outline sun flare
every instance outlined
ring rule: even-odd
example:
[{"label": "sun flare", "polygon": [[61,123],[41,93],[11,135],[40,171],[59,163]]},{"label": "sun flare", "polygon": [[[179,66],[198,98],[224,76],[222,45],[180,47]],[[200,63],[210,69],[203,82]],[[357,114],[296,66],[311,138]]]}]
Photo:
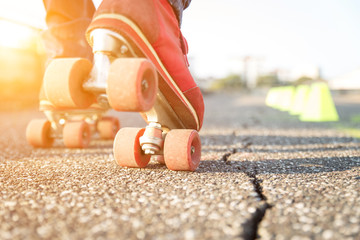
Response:
[{"label": "sun flare", "polygon": [[0,32],[2,33],[0,39],[0,46],[2,47],[15,48],[25,48],[29,47],[34,37],[34,31],[28,27],[8,21],[2,20],[0,20]]}]

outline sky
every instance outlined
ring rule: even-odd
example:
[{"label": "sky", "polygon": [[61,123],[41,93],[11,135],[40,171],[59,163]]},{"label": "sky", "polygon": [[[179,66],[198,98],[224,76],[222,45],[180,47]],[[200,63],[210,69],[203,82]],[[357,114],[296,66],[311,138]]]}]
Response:
[{"label": "sky", "polygon": [[360,1],[356,0],[263,0],[250,1],[246,0],[193,0],[191,5],[184,13],[183,32],[189,43],[190,49],[190,55],[193,59],[195,72],[202,77],[208,74],[220,75],[230,71],[236,72],[236,68],[241,69],[241,63],[238,59],[247,56],[256,56],[264,60],[264,67],[269,70],[277,68],[287,68],[292,69],[303,66],[316,65],[320,67],[323,77],[330,78],[343,74],[360,66]]},{"label": "sky", "polygon": [[[183,35],[187,38],[189,46],[189,57],[192,71],[198,77],[220,77],[232,73],[239,73],[242,68],[242,59],[248,55],[262,59],[263,67],[267,72],[276,69],[294,69],[309,66],[319,66],[323,77],[329,79],[346,73],[360,67],[360,0],[252,0],[193,0],[189,8],[184,11],[182,27]],[[45,14],[41,0],[0,0],[0,17],[16,20],[41,28],[45,28],[44,18]],[[96,5],[101,1],[95,0]]]}]

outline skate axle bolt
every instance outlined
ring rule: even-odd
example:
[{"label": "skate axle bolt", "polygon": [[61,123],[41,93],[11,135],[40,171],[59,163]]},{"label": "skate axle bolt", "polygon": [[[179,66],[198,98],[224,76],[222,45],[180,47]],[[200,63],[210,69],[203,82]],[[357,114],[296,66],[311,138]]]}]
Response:
[{"label": "skate axle bolt", "polygon": [[142,88],[142,92],[144,92],[149,88],[149,84],[147,80],[145,79],[144,79],[141,84]]},{"label": "skate axle bolt", "polygon": [[128,47],[126,45],[122,45],[120,49],[121,54],[123,55],[128,51]]},{"label": "skate axle bolt", "polygon": [[163,146],[164,142],[163,138],[162,137],[162,131],[161,126],[160,124],[151,122],[146,128],[144,133],[142,137],[140,137],[140,145],[145,154],[150,154],[152,155],[161,150]]},{"label": "skate axle bolt", "polygon": [[194,154],[196,150],[194,146],[191,146],[191,155],[193,155]]},{"label": "skate axle bolt", "polygon": [[148,153],[150,154],[154,154],[159,151],[160,151],[163,145],[163,140],[162,138],[152,137],[151,137],[144,136],[140,137],[140,144],[142,148],[142,149],[147,155],[148,150],[151,150],[151,152],[154,152],[154,153]]},{"label": "skate axle bolt", "polygon": [[110,108],[110,103],[109,105],[108,99],[106,94],[100,94],[97,98],[98,104],[103,107],[106,108]]},{"label": "skate axle bolt", "polygon": [[158,147],[152,144],[144,144],[142,147],[143,150],[146,155],[153,155],[160,150]]},{"label": "skate axle bolt", "polygon": [[66,122],[67,121],[63,118],[62,117],[59,121],[60,126],[61,125],[64,125]]}]

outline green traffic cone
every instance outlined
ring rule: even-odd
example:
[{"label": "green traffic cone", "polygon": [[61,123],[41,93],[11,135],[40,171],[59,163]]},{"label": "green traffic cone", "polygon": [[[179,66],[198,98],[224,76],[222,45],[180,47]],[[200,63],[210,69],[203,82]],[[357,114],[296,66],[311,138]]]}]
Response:
[{"label": "green traffic cone", "polygon": [[280,101],[278,104],[278,109],[282,111],[289,111],[292,105],[295,89],[293,86],[284,86],[286,87],[282,87],[280,92],[281,96]]},{"label": "green traffic cone", "polygon": [[274,103],[272,107],[275,109],[279,109],[281,104],[282,98],[282,87],[276,87],[275,92],[275,98]]},{"label": "green traffic cone", "polygon": [[324,83],[315,83],[311,85],[311,86],[308,98],[304,110],[300,116],[300,121],[315,122],[319,122],[338,121],[339,117],[328,86]]},{"label": "green traffic cone", "polygon": [[278,96],[277,91],[278,90],[277,87],[274,87],[270,88],[268,92],[266,97],[265,104],[270,107],[272,107],[276,105]]},{"label": "green traffic cone", "polygon": [[305,105],[306,104],[310,89],[309,85],[300,85],[296,87],[296,88],[292,105],[289,112],[292,115],[299,115],[304,111]]}]

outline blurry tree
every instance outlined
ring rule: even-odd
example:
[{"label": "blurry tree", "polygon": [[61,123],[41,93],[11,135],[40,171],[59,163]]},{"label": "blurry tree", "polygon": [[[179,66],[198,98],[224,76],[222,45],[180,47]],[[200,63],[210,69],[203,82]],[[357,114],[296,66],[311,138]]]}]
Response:
[{"label": "blurry tree", "polygon": [[278,76],[275,74],[269,74],[265,75],[262,75],[257,78],[256,85],[258,87],[269,87],[277,85],[279,82]]},{"label": "blurry tree", "polygon": [[245,84],[240,75],[235,74],[231,74],[223,78],[215,80],[212,84],[210,88],[210,90],[232,89],[237,89],[244,88],[245,86]]},{"label": "blurry tree", "polygon": [[295,85],[308,84],[314,81],[314,79],[310,77],[306,76],[303,76],[299,78],[294,82]]}]

